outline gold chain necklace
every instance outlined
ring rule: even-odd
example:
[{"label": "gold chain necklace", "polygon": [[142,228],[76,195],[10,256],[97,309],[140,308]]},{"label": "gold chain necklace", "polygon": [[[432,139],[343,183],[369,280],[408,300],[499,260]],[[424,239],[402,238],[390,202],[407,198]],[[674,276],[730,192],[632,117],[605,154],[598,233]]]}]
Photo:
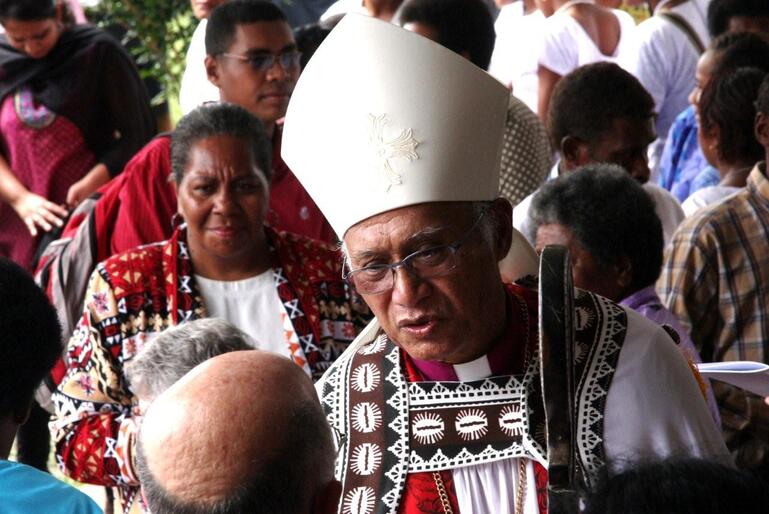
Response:
[{"label": "gold chain necklace", "polygon": [[[518,478],[516,490],[515,509],[515,514],[524,514],[524,503],[526,494],[527,480],[527,459],[520,457],[518,460]],[[432,472],[433,477],[443,509],[445,514],[454,514],[444,483],[441,476],[440,472]]]},{"label": "gold chain necklace", "polygon": [[[524,514],[524,506],[527,483],[527,459],[520,457],[518,460],[518,478],[516,490],[515,509],[515,514]],[[522,311],[522,325],[526,327],[526,338],[524,341],[524,358],[523,373],[527,371],[531,356],[531,351],[528,338],[529,330],[528,308],[518,297],[515,298],[521,303]],[[439,496],[445,514],[454,514],[446,489],[439,471],[432,474]]]}]

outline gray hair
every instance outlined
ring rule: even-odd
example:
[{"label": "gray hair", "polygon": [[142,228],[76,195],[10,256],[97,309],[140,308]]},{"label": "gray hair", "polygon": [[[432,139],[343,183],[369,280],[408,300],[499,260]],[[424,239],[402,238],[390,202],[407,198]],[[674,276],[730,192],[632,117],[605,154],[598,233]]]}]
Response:
[{"label": "gray hair", "polygon": [[[494,215],[485,215],[480,223],[480,228],[487,244],[494,246],[496,235],[499,228],[499,221]],[[489,211],[493,202],[491,201],[472,201],[472,211],[473,221],[479,218],[484,213],[489,214]]]},{"label": "gray hair", "polygon": [[[484,216],[479,227],[483,233],[484,239],[489,245],[493,245],[498,227],[498,220],[493,216]],[[488,211],[493,202],[491,201],[470,201],[472,218],[473,222],[479,218],[481,214]],[[349,252],[343,239],[340,243],[340,250],[342,253],[344,261],[348,266],[350,265]]]},{"label": "gray hair", "polygon": [[152,400],[172,385],[193,368],[199,364],[215,356],[234,351],[255,349],[254,341],[245,333],[227,321],[217,318],[204,318],[170,328],[161,333],[142,349],[136,357],[126,364],[124,372],[132,391],[144,400]]}]

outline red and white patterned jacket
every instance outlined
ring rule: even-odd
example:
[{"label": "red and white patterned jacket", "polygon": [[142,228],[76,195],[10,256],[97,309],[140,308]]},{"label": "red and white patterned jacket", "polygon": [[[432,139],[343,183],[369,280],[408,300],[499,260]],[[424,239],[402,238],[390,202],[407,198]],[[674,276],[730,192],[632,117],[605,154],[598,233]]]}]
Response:
[{"label": "red and white patterned jacket", "polygon": [[[66,376],[53,396],[57,412],[51,425],[59,465],[67,475],[78,481],[118,487],[123,512],[148,512],[140,497],[133,450],[138,427],[138,401],[126,382],[122,367],[139,352],[152,335],[174,325],[206,316],[206,309],[196,284],[183,230],[177,230],[169,240],[120,253],[99,264],[91,277],[82,316],[69,343]],[[343,351],[370,318],[369,309],[341,279],[341,256],[332,246],[300,236],[266,228],[270,244],[273,273],[278,294],[284,307],[284,327],[294,361],[317,380]]]}]

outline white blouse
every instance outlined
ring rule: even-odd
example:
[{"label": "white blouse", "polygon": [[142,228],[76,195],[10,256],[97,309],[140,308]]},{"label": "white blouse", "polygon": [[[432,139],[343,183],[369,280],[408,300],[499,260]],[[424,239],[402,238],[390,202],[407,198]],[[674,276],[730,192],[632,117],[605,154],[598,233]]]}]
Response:
[{"label": "white blouse", "polygon": [[624,68],[629,68],[637,47],[635,22],[631,16],[623,11],[612,9],[612,13],[616,16],[620,26],[620,37],[617,45],[612,55],[603,54],[596,44],[577,20],[566,12],[555,13],[544,22],[544,43],[540,51],[539,64],[562,76],[581,66],[596,62],[605,61],[614,62]]},{"label": "white blouse", "polygon": [[291,357],[282,321],[284,310],[274,283],[273,269],[269,269],[259,275],[247,279],[235,281],[218,281],[195,275],[208,315],[226,320],[233,324],[251,336],[256,343],[256,348]]}]

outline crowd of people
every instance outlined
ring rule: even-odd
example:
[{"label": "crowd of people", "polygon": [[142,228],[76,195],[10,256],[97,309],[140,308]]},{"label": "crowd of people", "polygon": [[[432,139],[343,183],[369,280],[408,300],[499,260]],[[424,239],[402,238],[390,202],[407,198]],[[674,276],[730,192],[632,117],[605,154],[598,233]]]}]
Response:
[{"label": "crowd of people", "polygon": [[[0,512],[133,514],[345,513],[761,513],[769,511],[769,399],[731,384],[702,377],[698,364],[727,361],[769,362],[769,177],[769,2],[753,0],[337,0],[310,25],[294,26],[278,0],[193,0],[198,25],[190,42],[180,96],[183,115],[171,132],[160,133],[139,71],[128,50],[61,0],[0,0],[0,318]],[[75,482],[100,486],[102,505],[48,474],[51,445],[58,470]],[[566,273],[552,274],[553,258],[560,258]]]}]

